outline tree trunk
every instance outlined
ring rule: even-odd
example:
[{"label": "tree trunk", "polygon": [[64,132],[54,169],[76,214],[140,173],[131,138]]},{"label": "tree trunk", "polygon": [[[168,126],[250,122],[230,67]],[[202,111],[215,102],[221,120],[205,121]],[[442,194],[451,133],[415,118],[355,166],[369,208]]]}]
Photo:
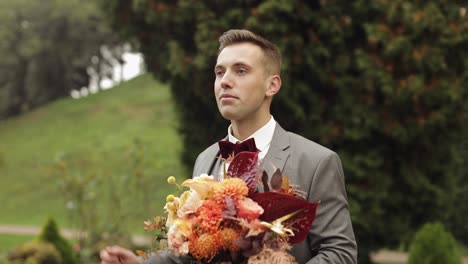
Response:
[{"label": "tree trunk", "polygon": [[15,82],[14,87],[10,94],[9,105],[6,112],[7,117],[21,114],[29,109],[29,103],[27,99],[27,96],[25,87],[25,83],[29,61],[25,59],[20,59],[18,65],[17,70],[15,76]]}]

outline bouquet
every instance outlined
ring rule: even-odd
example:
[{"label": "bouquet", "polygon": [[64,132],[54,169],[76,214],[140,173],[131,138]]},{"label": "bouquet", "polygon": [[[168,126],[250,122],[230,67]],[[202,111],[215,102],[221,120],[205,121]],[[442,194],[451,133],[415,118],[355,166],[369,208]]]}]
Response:
[{"label": "bouquet", "polygon": [[[167,248],[177,255],[193,257],[199,263],[295,263],[294,257],[288,253],[291,245],[305,240],[315,217],[318,203],[310,203],[301,197],[305,194],[295,186],[290,184],[287,176],[282,176],[278,169],[270,178],[260,167],[258,160],[258,152],[242,152],[234,156],[229,156],[230,165],[222,181],[216,181],[212,176],[204,175],[184,181],[180,186],[172,176],[167,179],[170,184],[176,184],[181,191],[186,188],[179,196],[168,195],[165,207],[166,217],[159,216],[145,222],[145,230],[156,230],[154,250]],[[139,251],[140,256],[149,254]],[[258,188],[263,188],[264,192],[258,192]]]}]

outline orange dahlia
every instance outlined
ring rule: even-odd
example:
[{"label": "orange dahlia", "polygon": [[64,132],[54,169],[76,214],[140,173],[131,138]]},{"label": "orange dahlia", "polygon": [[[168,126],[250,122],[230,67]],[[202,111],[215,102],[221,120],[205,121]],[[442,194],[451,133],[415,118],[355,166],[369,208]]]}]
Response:
[{"label": "orange dahlia", "polygon": [[212,190],[213,192],[213,198],[217,201],[224,203],[224,199],[226,196],[230,196],[234,199],[236,200],[243,197],[247,196],[249,190],[245,183],[242,179],[238,178],[231,178],[223,181],[218,184],[214,185]]},{"label": "orange dahlia", "polygon": [[218,231],[220,223],[223,219],[222,214],[224,207],[223,205],[212,200],[206,200],[201,207],[197,210],[197,217],[201,220],[199,224],[201,229],[206,233],[214,233]]}]

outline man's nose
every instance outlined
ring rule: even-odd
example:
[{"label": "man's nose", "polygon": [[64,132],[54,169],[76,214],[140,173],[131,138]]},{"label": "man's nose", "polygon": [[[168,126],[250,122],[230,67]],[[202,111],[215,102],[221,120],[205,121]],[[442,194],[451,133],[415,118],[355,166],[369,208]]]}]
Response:
[{"label": "man's nose", "polygon": [[223,76],[220,83],[221,87],[225,89],[228,88],[232,88],[233,82],[231,76],[231,74],[227,71],[226,71]]}]

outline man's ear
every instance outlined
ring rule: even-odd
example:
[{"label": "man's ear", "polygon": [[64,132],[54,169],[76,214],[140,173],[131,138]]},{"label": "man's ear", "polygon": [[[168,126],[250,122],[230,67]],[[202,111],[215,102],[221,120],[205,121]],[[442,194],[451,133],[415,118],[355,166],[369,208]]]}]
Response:
[{"label": "man's ear", "polygon": [[269,81],[268,86],[266,91],[266,95],[270,97],[271,97],[278,93],[281,87],[282,83],[281,79],[279,75],[273,75],[269,77]]}]

